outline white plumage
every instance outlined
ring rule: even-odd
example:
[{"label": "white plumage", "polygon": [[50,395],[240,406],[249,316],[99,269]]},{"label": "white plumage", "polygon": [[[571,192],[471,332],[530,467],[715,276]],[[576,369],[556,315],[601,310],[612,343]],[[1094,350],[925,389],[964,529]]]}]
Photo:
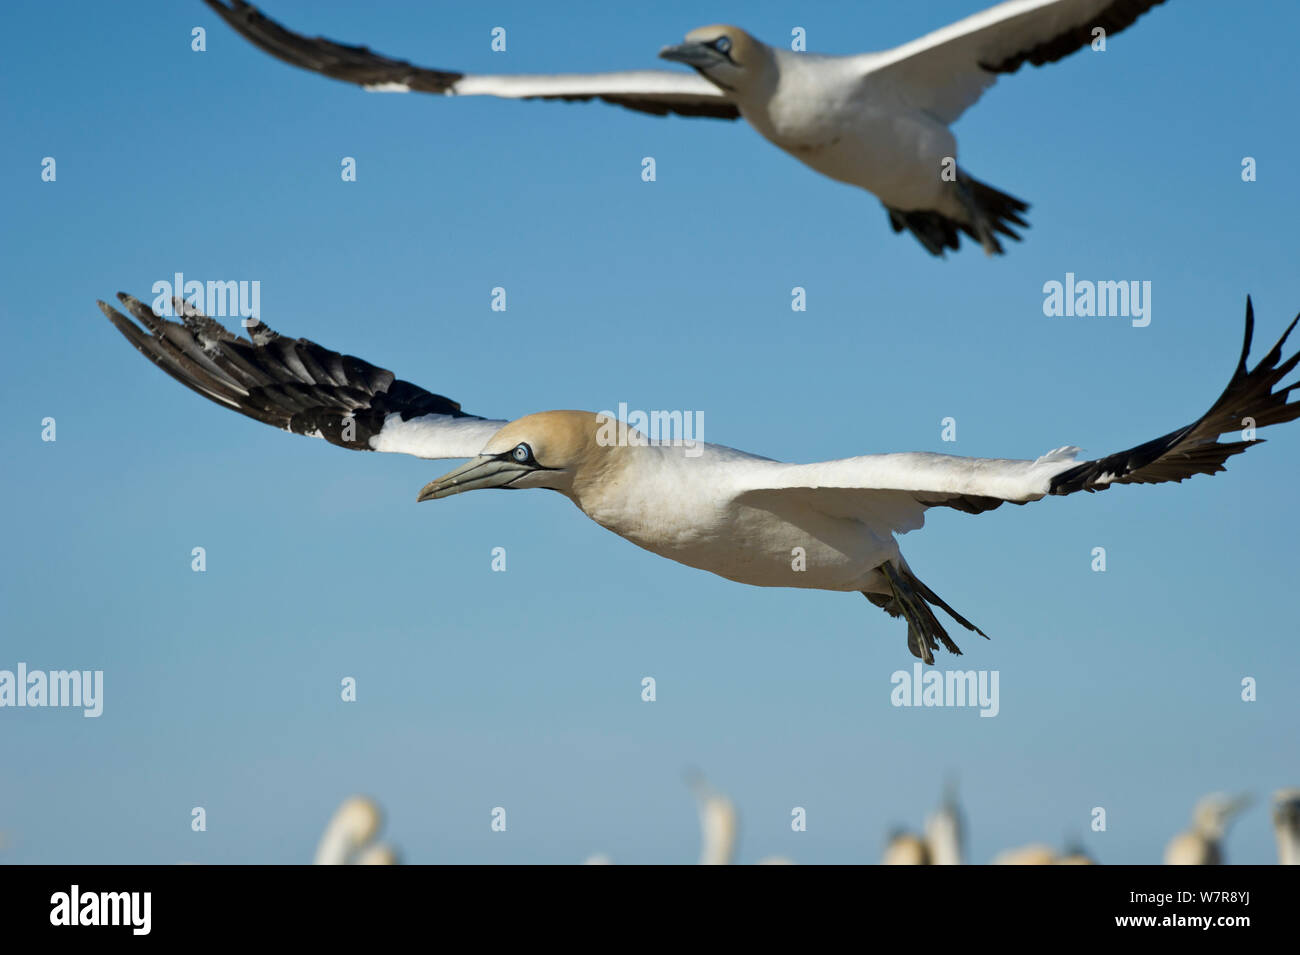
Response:
[{"label": "white plumage", "polygon": [[1236,441],[1246,420],[1259,428],[1300,417],[1300,402],[1289,402],[1292,386],[1278,386],[1300,359],[1300,353],[1282,360],[1284,337],[1253,369],[1246,366],[1255,321],[1249,299],[1242,356],[1228,386],[1208,411],[1191,424],[1141,445],[1092,461],[1077,461],[1077,447],[1062,447],[1030,460],[976,458],[928,453],[873,454],[811,464],[786,464],[718,445],[659,443],[602,415],[579,411],[547,411],[504,422],[465,414],[458,403],[399,379],[384,369],[258,325],[251,340],[240,339],[179,301],[180,323],[160,318],[135,297],[118,296],[140,325],[101,302],[102,310],[135,347],[179,381],[211,400],[267,423],[354,449],[405,453],[427,458],[470,457],[471,461],[425,486],[418,500],[437,499],[480,488],[546,488],[564,493],[592,520],[652,553],[746,584],[861,592],[875,605],[908,621],[908,650],[929,663],[939,646],[960,653],[933,611],[941,608],[961,626],[983,634],[915,576],[900,552],[897,536],[921,528],[928,508],[946,507],[974,513],[1080,491],[1100,491],[1118,484],[1174,481],[1222,470],[1226,459],[1251,447],[1255,437]]},{"label": "white plumage", "polygon": [[890,50],[840,57],[797,52],[766,44],[736,26],[714,25],[692,30],[681,44],[662,49],[659,56],[690,66],[697,74],[652,70],[581,74],[473,74],[421,67],[358,47],[293,33],[242,0],[206,0],[209,6],[252,43],[286,62],[376,91],[415,91],[454,96],[491,96],[512,99],[602,100],[642,112],[746,120],[771,143],[828,177],[873,192],[885,206],[893,231],[910,231],[932,255],[958,248],[962,232],[979,242],[988,254],[1001,253],[1000,236],[1018,239],[1028,205],[969,176],[957,162],[957,142],[948,127],[1002,74],[1054,61],[1120,31],[1162,0],[1009,0]]},{"label": "white plumage", "polygon": [[346,798],[327,824],[317,848],[314,860],[315,865],[395,865],[398,861],[395,851],[390,846],[374,842],[383,822],[383,814],[377,803],[368,797],[358,795]]}]

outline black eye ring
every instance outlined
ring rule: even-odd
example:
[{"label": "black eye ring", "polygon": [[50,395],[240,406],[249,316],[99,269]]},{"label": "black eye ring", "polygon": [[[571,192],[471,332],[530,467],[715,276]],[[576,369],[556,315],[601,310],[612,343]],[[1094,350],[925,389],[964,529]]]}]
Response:
[{"label": "black eye ring", "polygon": [[521,443],[512,450],[511,455],[514,460],[520,463],[531,463],[533,460],[533,452],[527,443]]},{"label": "black eye ring", "polygon": [[716,50],[724,55],[728,53],[731,47],[731,42],[730,38],[726,36],[718,37],[711,45]]}]

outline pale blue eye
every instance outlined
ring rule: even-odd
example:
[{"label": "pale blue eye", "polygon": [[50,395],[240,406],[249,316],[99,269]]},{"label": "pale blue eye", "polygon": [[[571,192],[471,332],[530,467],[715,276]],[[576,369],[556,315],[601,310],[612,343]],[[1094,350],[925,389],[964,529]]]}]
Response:
[{"label": "pale blue eye", "polygon": [[731,40],[727,37],[723,36],[714,41],[713,46],[717,51],[724,54],[728,53],[731,47]]},{"label": "pale blue eye", "polygon": [[529,461],[532,457],[532,451],[526,443],[521,443],[513,450],[513,457],[517,462],[524,463]]}]

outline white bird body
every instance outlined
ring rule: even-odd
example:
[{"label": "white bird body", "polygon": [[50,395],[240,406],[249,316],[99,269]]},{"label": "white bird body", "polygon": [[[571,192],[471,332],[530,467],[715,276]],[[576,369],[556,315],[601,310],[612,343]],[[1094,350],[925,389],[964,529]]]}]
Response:
[{"label": "white bird body", "polygon": [[[856,590],[875,573],[869,569],[899,553],[892,535],[874,532],[869,524],[852,518],[827,515],[793,501],[785,514],[744,503],[744,495],[778,483],[792,467],[716,445],[702,445],[699,457],[686,457],[680,447],[651,445],[618,448],[613,456],[618,462],[609,479],[575,486],[574,503],[601,526],[658,555],[738,582],[758,586],[789,586],[835,590]],[[792,572],[792,548],[804,547],[807,557],[807,571]]]},{"label": "white bird body", "polygon": [[1002,74],[1055,61],[1095,42],[1098,35],[1119,33],[1161,0],[1007,0],[891,50],[839,56],[823,55],[769,46],[738,27],[717,24],[690,31],[682,44],[662,49],[660,57],[692,67],[696,74],[659,69],[586,74],[477,75],[418,66],[358,47],[293,33],[241,0],[204,0],[243,37],[283,61],[376,91],[414,91],[454,96],[494,96],[508,99],[601,100],[641,112],[745,120],[768,141],[829,178],[870,191],[884,203],[894,232],[910,231],[932,255],[959,248],[961,232],[978,241],[989,255],[1003,252],[998,235],[1020,239],[1013,227],[1024,227],[1025,203],[972,178],[956,165],[957,142],[949,127]]},{"label": "white bird body", "polygon": [[1079,491],[1098,491],[1118,483],[1158,483],[1223,470],[1223,462],[1255,442],[1217,440],[1222,435],[1239,436],[1240,421],[1249,418],[1260,428],[1300,417],[1300,402],[1288,402],[1292,387],[1275,387],[1300,361],[1300,352],[1282,360],[1282,340],[1251,370],[1246,364],[1255,321],[1249,299],[1242,357],[1227,388],[1207,413],[1191,424],[1142,445],[1095,460],[1079,462],[1076,447],[1061,447],[1033,460],[974,458],[928,453],[875,454],[809,464],[786,464],[717,445],[674,438],[653,445],[641,432],[606,416],[580,411],[546,411],[507,421],[467,416],[456,402],[395,378],[393,373],[302,339],[286,339],[260,323],[242,340],[179,300],[180,322],[167,321],[132,296],[118,295],[139,326],[101,301],[101,309],[134,346],[188,388],[255,419],[352,449],[397,452],[428,458],[468,458],[469,462],[425,486],[417,500],[439,499],[477,488],[546,488],[564,493],[593,521],[656,555],[748,585],[862,592],[875,605],[908,621],[908,649],[929,664],[939,646],[960,653],[931,608],[940,608],[963,627],[984,635],[914,575],[899,550],[897,536],[921,528],[929,507],[942,506],[973,513]]},{"label": "white bird body", "polygon": [[[574,487],[573,501],[597,523],[656,554],[745,584],[890,594],[887,581],[876,568],[885,561],[901,559],[895,535],[922,527],[926,508],[914,492],[983,494],[1021,503],[1039,499],[1050,491],[1050,478],[1074,466],[1077,448],[1059,449],[1034,461],[965,458],[931,453],[878,454],[806,464],[785,464],[717,445],[697,445],[698,456],[687,456],[681,447],[657,445],[610,448],[617,464],[597,480]],[[805,568],[792,571],[793,548],[803,548]]]},{"label": "white bird body", "polygon": [[958,218],[967,214],[951,191],[952,182],[940,178],[945,158],[955,163],[957,143],[949,127],[929,113],[909,106],[895,83],[870,71],[880,55],[828,56],[792,52],[762,45],[772,79],[753,88],[741,87],[732,95],[743,117],[767,140],[830,179],[869,190],[888,207],[900,209],[934,209]]}]

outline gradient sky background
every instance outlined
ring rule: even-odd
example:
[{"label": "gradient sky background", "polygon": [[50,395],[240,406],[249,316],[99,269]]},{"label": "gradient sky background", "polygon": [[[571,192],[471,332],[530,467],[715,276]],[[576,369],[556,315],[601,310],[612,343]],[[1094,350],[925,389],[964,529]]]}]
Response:
[{"label": "gradient sky background", "polygon": [[[780,853],[805,863],[875,861],[892,825],[919,826],[949,773],[958,776],[976,862],[1023,842],[1077,839],[1103,862],[1154,862],[1205,791],[1250,790],[1262,798],[1229,835],[1229,861],[1274,861],[1266,796],[1300,781],[1295,607],[1300,427],[1283,427],[1216,478],[1058,499],[978,516],[939,511],[902,545],[918,575],[994,638],[963,637],[961,666],[1001,671],[1001,714],[892,708],[890,673],[911,667],[903,627],[855,594],[749,588],[651,556],[587,521],[559,494],[478,494],[416,506],[416,491],[452,464],[346,452],[226,413],[152,369],[100,315],[93,301],[172,277],[260,280],[263,318],[277,330],[361,356],[491,417],[568,407],[702,410],[707,440],[799,462],[898,449],[1026,458],[1074,442],[1095,457],[1191,422],[1223,388],[1239,351],[1245,294],[1256,297],[1258,357],[1300,307],[1294,48],[1300,7],[1279,1],[1232,12],[1209,2],[1173,0],[1096,52],[1003,79],[957,125],[964,167],[1033,205],[1028,240],[994,261],[970,247],[942,262],[889,231],[876,198],[812,174],[740,123],[648,117],[609,107],[373,94],[291,68],[252,48],[199,3],[6,5],[3,12],[3,317],[8,359],[0,385],[6,547],[0,550],[0,668],[103,668],[106,710],[94,721],[73,710],[0,710],[0,862],[306,862],[334,806],[354,790],[374,794],[389,812],[387,835],[410,862],[576,862],[597,851],[624,863],[694,861],[699,829],[683,770],[698,765],[742,812],[742,862]],[[703,22],[736,21],[774,44],[804,26],[812,51],[848,52],[893,46],[981,8],[980,0],[916,3],[366,4],[268,0],[266,11],[291,27],[437,66],[485,72],[655,68],[657,50]],[[1042,285],[1065,275],[1153,282],[1153,322],[1043,317]],[[358,158],[358,182],[340,181],[340,157]],[[342,677],[358,679],[359,702],[339,701]],[[1091,807],[1107,808],[1108,832],[1089,831]],[[507,807],[508,832],[489,831],[492,807]],[[1259,701],[1240,702],[1242,677],[1258,679]],[[1108,572],[1090,571],[1092,547],[1108,548]],[[190,51],[192,27],[207,27],[207,53]],[[508,28],[508,53],[488,48],[496,25]],[[57,158],[57,183],[41,182],[41,157]],[[807,808],[808,831],[790,831],[791,807]],[[508,312],[488,309],[496,285],[508,288]],[[508,572],[490,572],[494,546],[507,547]],[[1257,158],[1258,182],[1241,181],[1241,157]],[[192,547],[207,548],[207,573],[190,571]],[[191,832],[191,807],[206,807],[208,831]],[[807,288],[808,312],[790,311],[794,285]],[[657,678],[658,702],[640,701],[644,675]],[[642,156],[657,158],[657,182],[640,180]],[[940,441],[943,417],[957,418],[958,442]],[[57,443],[40,441],[43,417],[57,418]]]}]

